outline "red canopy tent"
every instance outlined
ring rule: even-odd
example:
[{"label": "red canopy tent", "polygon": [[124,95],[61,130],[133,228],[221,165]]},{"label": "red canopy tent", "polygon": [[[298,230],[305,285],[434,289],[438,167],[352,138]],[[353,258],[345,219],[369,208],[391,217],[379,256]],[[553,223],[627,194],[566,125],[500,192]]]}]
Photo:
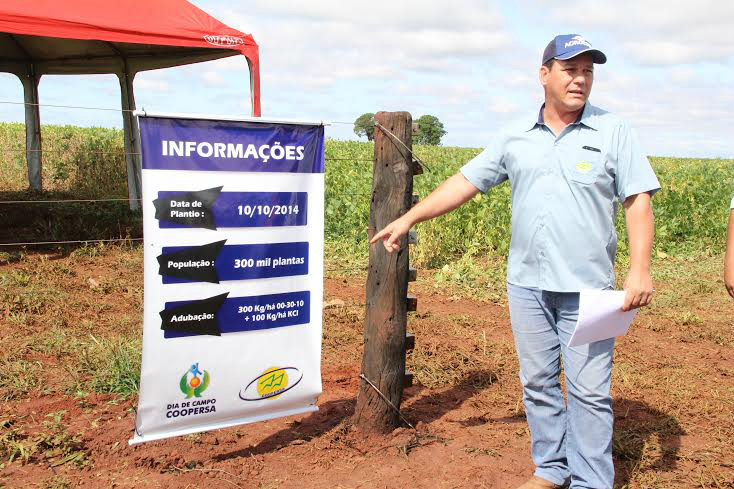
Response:
[{"label": "red canopy tent", "polygon": [[251,35],[240,32],[225,25],[185,0],[128,0],[124,1],[74,0],[1,0],[0,5],[0,71],[16,74],[23,82],[26,107],[26,145],[30,188],[41,190],[40,120],[38,106],[38,84],[43,74],[116,74],[120,81],[128,172],[128,185],[132,206],[136,205],[140,187],[140,153],[136,122],[131,111],[135,109],[133,81],[136,72],[212,60],[240,54],[246,57],[250,70],[250,88],[253,116],[260,116],[260,94],[258,46]]}]

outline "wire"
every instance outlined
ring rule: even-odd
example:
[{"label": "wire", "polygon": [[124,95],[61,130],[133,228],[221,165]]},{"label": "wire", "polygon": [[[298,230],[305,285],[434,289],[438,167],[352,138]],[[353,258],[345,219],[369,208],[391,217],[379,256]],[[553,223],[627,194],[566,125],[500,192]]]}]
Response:
[{"label": "wire", "polygon": [[[24,153],[28,152],[39,153],[69,153],[69,150],[31,149],[0,149],[0,153]],[[137,152],[115,152],[93,151],[86,151],[79,153],[83,155],[114,155],[118,156],[129,155],[140,155],[143,153]],[[373,162],[373,159],[351,158],[338,158],[324,157],[325,161],[356,161]]]},{"label": "wire", "polygon": [[[127,198],[112,198],[110,199],[67,199],[45,200],[20,200],[0,201],[0,205],[7,204],[44,204],[71,203],[83,203],[106,202],[127,202],[132,200],[139,201],[144,200],[140,198],[133,199]],[[336,192],[327,190],[326,193],[330,196],[371,196],[372,192]],[[348,205],[350,202],[344,202],[343,205]]]},{"label": "wire", "polygon": [[377,393],[399,416],[403,422],[404,422],[412,429],[416,428],[407,420],[398,407],[395,406],[364,374],[360,374],[359,377],[367,382]]},{"label": "wire", "polygon": [[45,104],[24,102],[4,101],[0,101],[0,104],[19,105],[26,105],[42,107],[65,108],[75,109],[92,110],[104,111],[123,112],[133,112],[135,111],[130,109],[114,108],[105,108],[82,106],[74,106],[51,104]]},{"label": "wire", "polygon": [[396,141],[400,143],[422,167],[425,167],[428,171],[432,171],[430,167],[423,162],[407,145],[390,131],[377,121],[374,121],[375,126],[386,132],[388,134]]},{"label": "wire", "polygon": [[[0,153],[23,153],[27,152],[50,153],[69,153],[69,150],[60,150],[38,149],[19,149],[0,149]],[[137,152],[115,152],[93,151],[85,151],[80,154],[86,155],[90,154],[101,155],[140,155],[143,153]],[[360,161],[373,162],[373,159],[347,158],[337,158],[325,157],[325,161]]]},{"label": "wire", "polygon": [[[443,127],[443,123],[439,122],[441,121],[435,122],[421,122],[413,121],[413,124],[419,124],[419,126],[430,126]],[[331,124],[354,125],[355,121],[350,122],[342,121],[329,121]]]},{"label": "wire", "polygon": [[[25,102],[9,101],[0,101],[0,104],[13,105],[25,105],[42,107],[63,108],[87,110],[107,111],[118,112],[134,112],[138,109],[107,108],[83,106],[77,106],[54,104],[46,104]],[[354,120],[350,122],[346,121],[327,121],[331,124],[349,125],[353,126],[355,124]],[[431,123],[425,122],[419,124],[423,125],[434,125],[443,127],[443,124],[439,122]]]},{"label": "wire", "polygon": [[[26,105],[42,107],[64,108],[73,109],[121,112],[132,112],[135,110],[125,109],[92,107],[86,106],[77,106],[54,104],[45,104],[24,102],[6,101],[0,101],[0,104],[21,105]],[[378,127],[390,135],[403,146],[420,165],[429,171],[433,170],[422,160],[395,135],[377,121],[373,119],[375,127]],[[0,152],[6,153],[17,152],[52,152],[61,153],[67,151],[61,150],[46,150],[40,149],[36,150],[22,149],[2,149]],[[132,152],[85,152],[84,154],[139,155],[142,153]],[[374,161],[371,159],[328,158],[324,159],[328,161]],[[328,121],[332,124],[354,125],[354,122],[340,121]],[[434,125],[443,127],[442,123],[438,122]]]},{"label": "wire", "polygon": [[355,161],[368,162],[372,162],[375,160],[371,159],[365,159],[345,158],[325,158],[326,161]]},{"label": "wire", "polygon": [[[364,308],[367,304],[343,304],[341,305],[329,305],[325,308],[321,307],[326,310],[348,309],[359,308]],[[9,290],[0,290],[0,295],[12,296],[27,295],[36,295],[38,292],[30,292],[19,290]],[[323,303],[327,304],[328,300]]]},{"label": "wire", "polygon": [[90,202],[103,202],[124,201],[128,201],[132,200],[139,201],[143,200],[139,198],[135,199],[123,198],[114,198],[110,199],[71,199],[49,200],[22,200],[4,201],[0,201],[0,204],[14,204],[37,203],[67,203]]},{"label": "wire", "polygon": [[[0,153],[23,153],[27,152],[50,153],[69,153],[69,150],[60,150],[38,149],[0,149]],[[111,155],[139,155],[142,153],[136,152],[114,152],[92,151],[85,151],[80,154],[88,154]]]},{"label": "wire", "polygon": [[55,241],[37,242],[27,242],[5,243],[0,243],[0,246],[17,246],[40,245],[67,244],[89,243],[104,242],[136,241],[143,241],[143,238],[118,238],[116,239],[106,239],[84,240]]}]

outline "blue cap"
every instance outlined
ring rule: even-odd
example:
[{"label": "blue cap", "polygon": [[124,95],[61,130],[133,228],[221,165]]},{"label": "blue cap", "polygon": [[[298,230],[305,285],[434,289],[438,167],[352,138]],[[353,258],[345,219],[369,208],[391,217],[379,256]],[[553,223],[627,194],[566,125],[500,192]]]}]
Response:
[{"label": "blue cap", "polygon": [[566,60],[584,53],[590,53],[594,63],[601,64],[605,63],[607,59],[605,54],[597,49],[593,49],[590,43],[583,37],[577,34],[557,35],[547,46],[544,50],[542,64],[544,64],[551,59]]}]

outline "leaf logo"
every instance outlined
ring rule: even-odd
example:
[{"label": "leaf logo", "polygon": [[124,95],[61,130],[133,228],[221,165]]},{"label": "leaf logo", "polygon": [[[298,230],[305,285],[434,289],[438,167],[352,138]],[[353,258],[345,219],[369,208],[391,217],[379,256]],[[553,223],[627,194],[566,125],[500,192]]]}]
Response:
[{"label": "leaf logo", "polygon": [[274,366],[264,371],[240,391],[240,399],[247,401],[251,401],[272,400],[276,399],[299,384],[303,377],[303,373],[297,367],[282,367]]},{"label": "leaf logo", "polygon": [[273,367],[262,374],[257,386],[257,391],[261,398],[274,399],[280,396],[289,383],[287,371],[278,367]]}]

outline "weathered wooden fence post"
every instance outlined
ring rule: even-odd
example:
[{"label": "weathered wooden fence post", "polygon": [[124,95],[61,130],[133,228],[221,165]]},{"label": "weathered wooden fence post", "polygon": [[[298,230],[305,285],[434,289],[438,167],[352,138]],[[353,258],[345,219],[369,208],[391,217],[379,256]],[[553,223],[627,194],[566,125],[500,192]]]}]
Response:
[{"label": "weathered wooden fence post", "polygon": [[[381,244],[370,246],[366,299],[365,340],[360,386],[353,420],[355,425],[366,431],[389,432],[400,424],[399,411],[405,378],[406,326],[408,305],[407,296],[409,269],[408,236],[401,239],[399,252],[388,254]],[[413,167],[411,150],[412,146],[412,116],[406,112],[379,112],[374,116],[378,124],[374,132],[375,153],[371,204],[368,234],[370,238],[379,230],[409,210],[412,205]]]}]

